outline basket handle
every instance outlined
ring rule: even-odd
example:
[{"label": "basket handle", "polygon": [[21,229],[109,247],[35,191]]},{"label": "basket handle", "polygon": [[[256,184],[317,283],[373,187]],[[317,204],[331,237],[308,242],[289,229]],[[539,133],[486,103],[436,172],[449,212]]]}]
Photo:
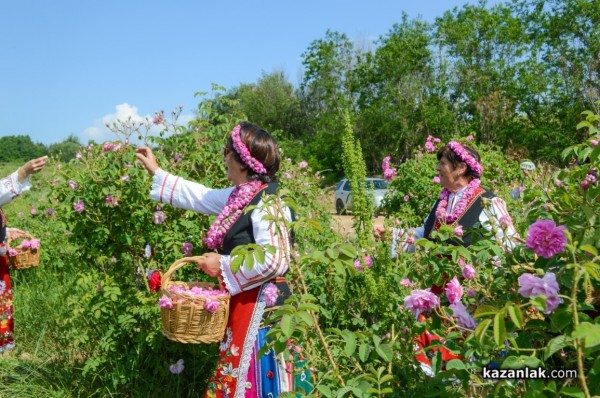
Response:
[{"label": "basket handle", "polygon": [[[26,231],[21,231],[23,232],[21,236],[18,238],[16,239],[23,239],[27,238],[28,239],[32,239],[34,238],[31,234]],[[7,246],[11,247],[10,246],[10,243],[15,240],[8,238],[7,241]],[[8,236],[8,233],[7,234]]]},{"label": "basket handle", "polygon": [[172,274],[183,266],[188,263],[197,263],[205,260],[202,256],[194,256],[192,257],[185,257],[175,261],[165,273],[161,281],[161,289],[166,291],[167,284],[170,280]]}]

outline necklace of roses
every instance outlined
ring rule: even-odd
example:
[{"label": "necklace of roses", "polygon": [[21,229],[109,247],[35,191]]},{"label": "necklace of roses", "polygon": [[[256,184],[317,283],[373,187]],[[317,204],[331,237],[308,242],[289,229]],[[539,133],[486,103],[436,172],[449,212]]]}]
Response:
[{"label": "necklace of roses", "polygon": [[263,183],[257,179],[250,182],[236,186],[230,195],[225,206],[213,224],[212,224],[203,241],[206,246],[212,249],[216,249],[221,247],[223,242],[224,236],[242,214],[244,209],[251,201],[261,188]]},{"label": "necklace of roses", "polygon": [[442,223],[448,223],[450,224],[456,221],[465,211],[480,184],[480,179],[474,179],[469,182],[466,189],[458,203],[454,207],[450,214],[447,213],[448,200],[450,193],[449,189],[444,188],[440,194],[440,201],[436,210],[436,218]]}]

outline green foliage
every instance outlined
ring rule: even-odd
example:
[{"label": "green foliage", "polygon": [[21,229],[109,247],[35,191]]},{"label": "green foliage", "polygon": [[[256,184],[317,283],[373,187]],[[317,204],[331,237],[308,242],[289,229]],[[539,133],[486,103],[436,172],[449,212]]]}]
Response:
[{"label": "green foliage", "polygon": [[0,163],[12,162],[23,163],[31,159],[43,156],[48,154],[48,150],[42,143],[33,143],[31,139],[28,135],[20,135],[18,136],[4,136],[0,137],[0,148],[2,148],[0,155]]},{"label": "green foliage", "polygon": [[352,193],[354,228],[358,236],[359,244],[361,248],[365,248],[369,243],[369,239],[373,225],[372,221],[374,209],[372,205],[373,201],[370,196],[374,194],[367,190],[366,181],[366,168],[362,153],[360,141],[354,138],[354,133],[350,116],[348,111],[346,111],[345,118],[345,130],[342,139],[342,156],[345,175],[349,180]]}]

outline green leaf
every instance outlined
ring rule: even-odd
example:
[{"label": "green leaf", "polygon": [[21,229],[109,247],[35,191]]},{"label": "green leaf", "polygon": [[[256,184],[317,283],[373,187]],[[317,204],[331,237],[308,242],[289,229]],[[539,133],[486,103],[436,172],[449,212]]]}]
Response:
[{"label": "green leaf", "polygon": [[368,344],[364,343],[360,345],[359,350],[359,357],[362,362],[366,362],[369,356],[371,351],[371,347]]},{"label": "green leaf", "polygon": [[485,319],[477,325],[475,332],[475,336],[478,340],[479,342],[483,344],[483,339],[487,330],[492,322],[492,320],[490,319]]},{"label": "green leaf", "polygon": [[565,347],[572,345],[572,338],[568,336],[562,335],[554,338],[550,340],[547,344],[544,354],[544,360],[546,360],[552,356],[555,353]]},{"label": "green leaf", "polygon": [[381,358],[388,362],[391,362],[393,358],[393,352],[392,347],[388,344],[378,344],[380,345],[376,346],[376,351]]},{"label": "green leaf", "polygon": [[506,335],[505,319],[502,313],[497,313],[494,318],[494,339],[497,346],[503,345]]},{"label": "green leaf", "polygon": [[561,388],[560,395],[561,397],[564,396],[580,398],[584,398],[586,396],[585,395],[579,388],[575,387],[566,387],[562,389]]},{"label": "green leaf", "polygon": [[523,316],[520,307],[519,307],[515,305],[509,305],[507,311],[508,309],[508,314],[511,319],[511,320],[518,329],[522,329],[523,327]]},{"label": "green leaf", "polygon": [[288,314],[284,314],[281,320],[281,327],[282,331],[286,337],[286,338],[290,339],[292,335],[296,326],[296,321],[294,317],[294,316]]},{"label": "green leaf", "polygon": [[343,333],[342,331],[342,336],[346,344],[345,345],[344,350],[346,354],[346,355],[351,356],[353,355],[356,349],[356,337],[353,332],[348,331],[344,331]]},{"label": "green leaf", "polygon": [[332,393],[331,389],[328,386],[320,384],[317,387],[317,388],[325,397],[330,398],[332,397]]},{"label": "green leaf", "polygon": [[487,305],[482,305],[475,311],[474,318],[479,318],[484,316],[493,315],[497,314],[500,310],[495,307]]},{"label": "green leaf", "polygon": [[598,254],[597,248],[591,245],[581,245],[579,248],[580,250],[591,253],[592,255],[597,256]]},{"label": "green leaf", "polygon": [[448,361],[446,365],[446,369],[449,370],[454,369],[461,370],[459,369],[464,369],[466,368],[464,362],[460,360],[456,359],[451,359],[453,360]]},{"label": "green leaf", "polygon": [[594,324],[587,322],[581,322],[575,329],[571,335],[572,338],[577,339],[584,339],[586,348],[590,348],[600,344],[600,325]]},{"label": "green leaf", "polygon": [[254,252],[257,263],[262,264],[266,263],[265,262],[265,252],[263,248],[259,246]]}]

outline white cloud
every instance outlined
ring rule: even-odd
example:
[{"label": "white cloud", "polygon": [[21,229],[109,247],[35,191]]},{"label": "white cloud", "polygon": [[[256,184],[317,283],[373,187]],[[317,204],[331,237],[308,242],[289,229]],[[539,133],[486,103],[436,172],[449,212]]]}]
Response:
[{"label": "white cloud", "polygon": [[[138,108],[127,103],[123,103],[115,106],[115,113],[109,113],[94,121],[92,125],[79,134],[80,142],[85,146],[91,139],[98,143],[102,143],[108,141],[123,140],[125,136],[119,136],[107,128],[106,125],[112,126],[115,121],[129,121],[138,124],[142,122],[147,123],[149,122],[151,127],[147,134],[158,136],[160,129],[151,122],[155,115],[139,115]],[[176,124],[187,126],[190,121],[194,119],[195,115],[181,113]],[[136,133],[129,138],[132,143],[137,144],[141,143]],[[147,132],[144,126],[140,131]]]}]

